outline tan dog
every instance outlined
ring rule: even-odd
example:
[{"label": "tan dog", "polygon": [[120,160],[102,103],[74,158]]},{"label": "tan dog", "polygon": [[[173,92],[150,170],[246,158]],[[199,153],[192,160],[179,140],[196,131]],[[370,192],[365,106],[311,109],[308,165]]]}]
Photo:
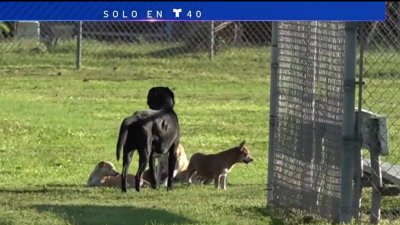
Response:
[{"label": "tan dog", "polygon": [[[177,160],[175,166],[174,174],[173,175],[174,181],[178,181],[183,182],[187,179],[186,170],[189,164],[189,161],[182,145],[180,144],[179,143],[177,150]],[[160,168],[160,174],[161,172],[160,183],[166,184],[166,179],[168,176],[168,156],[162,156],[159,158]],[[143,179],[149,182],[151,178],[150,170],[149,169],[144,172]]]},{"label": "tan dog", "polygon": [[114,165],[110,162],[106,161],[102,161],[98,163],[90,175],[90,176],[87,182],[87,186],[91,187],[96,186],[101,186],[103,178],[109,176],[116,176],[120,174],[116,171],[116,170]]},{"label": "tan dog", "polygon": [[191,185],[193,176],[195,175],[199,177],[204,181],[210,180],[214,180],[214,184],[216,189],[222,189],[226,190],[227,178],[228,174],[236,163],[245,163],[247,164],[253,161],[253,159],[250,155],[249,149],[245,145],[245,140],[240,145],[235,147],[215,154],[211,154],[207,155],[202,153],[195,153],[191,158],[188,167],[187,171],[188,175],[188,181]]},{"label": "tan dog", "polygon": [[[121,178],[120,174],[116,171],[115,167],[112,162],[106,161],[102,161],[97,164],[95,168],[91,174],[87,182],[87,186],[90,187],[120,187],[121,185]],[[134,181],[135,183],[134,176],[130,174],[129,174],[127,178],[129,187],[134,187]]]},{"label": "tan dog", "polygon": [[[121,187],[121,175],[116,171],[115,167],[112,162],[106,161],[102,161],[97,164],[95,168],[91,174],[87,182],[87,186],[92,187]],[[177,160],[174,173],[174,177],[175,177],[183,183],[183,179],[186,179],[186,173],[183,177],[182,172],[186,170],[189,163],[185,152],[183,147],[180,143],[177,150]],[[164,182],[168,176],[168,161],[167,157],[161,157],[160,160],[161,177],[161,181]],[[151,175],[149,170],[146,170],[143,175],[141,182],[141,186],[148,186],[150,183]],[[128,188],[132,188],[135,187],[135,176],[131,174],[127,175]]]}]

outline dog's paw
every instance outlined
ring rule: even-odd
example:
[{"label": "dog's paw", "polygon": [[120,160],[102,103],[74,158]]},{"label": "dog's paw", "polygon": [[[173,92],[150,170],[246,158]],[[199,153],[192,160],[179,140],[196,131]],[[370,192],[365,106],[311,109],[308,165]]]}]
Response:
[{"label": "dog's paw", "polygon": [[135,186],[135,190],[138,192],[140,192],[140,186],[136,185]]}]

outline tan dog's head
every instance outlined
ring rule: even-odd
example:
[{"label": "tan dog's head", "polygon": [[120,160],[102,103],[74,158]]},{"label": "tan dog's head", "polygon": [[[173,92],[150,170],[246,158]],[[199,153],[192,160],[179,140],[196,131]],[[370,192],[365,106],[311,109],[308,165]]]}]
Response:
[{"label": "tan dog's head", "polygon": [[239,162],[243,162],[247,164],[253,161],[253,158],[251,157],[249,149],[245,146],[245,140],[241,142],[238,148],[240,152],[240,156],[238,157],[240,157]]},{"label": "tan dog's head", "polygon": [[98,163],[95,168],[90,175],[90,176],[87,182],[87,186],[99,186],[102,184],[102,180],[104,177],[111,176],[115,176],[119,175],[114,166],[111,162],[106,161],[102,161]]},{"label": "tan dog's head", "polygon": [[108,176],[115,176],[120,174],[116,171],[114,164],[113,166],[113,163],[106,161],[100,161],[96,166],[94,170],[94,174],[95,173],[99,175]]}]

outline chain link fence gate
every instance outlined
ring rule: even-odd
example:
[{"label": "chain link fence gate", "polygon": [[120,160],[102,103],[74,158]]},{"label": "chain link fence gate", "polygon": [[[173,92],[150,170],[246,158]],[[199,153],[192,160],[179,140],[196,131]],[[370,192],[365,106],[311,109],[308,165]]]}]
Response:
[{"label": "chain link fence gate", "polygon": [[[277,36],[280,38],[272,41],[272,71],[276,70],[277,76],[276,87],[271,86],[271,96],[276,92],[275,103],[271,97],[271,123],[274,127],[270,128],[270,146],[268,199],[270,203],[288,208],[296,208],[314,212],[333,221],[338,221],[340,194],[340,179],[342,175],[340,170],[342,134],[341,125],[343,84],[341,75],[343,68],[344,35],[343,24],[336,23],[308,22],[306,23],[279,23]],[[400,205],[398,197],[400,193],[400,144],[399,140],[400,114],[400,31],[400,2],[387,2],[387,21],[373,23],[369,22],[359,23],[358,30],[358,73],[359,78],[357,99],[359,103],[355,110],[360,116],[356,123],[359,147],[363,147],[355,163],[357,172],[362,171],[359,181],[356,172],[354,178],[353,209],[355,218],[360,222],[376,223],[380,221],[392,222],[400,218]],[[360,201],[357,194],[361,190]],[[273,54],[278,55],[275,62]]]},{"label": "chain link fence gate", "polygon": [[[193,57],[204,56],[210,60],[221,52],[240,47],[247,47],[270,46],[271,22],[3,22],[0,27],[1,31],[0,40],[0,50],[5,53],[1,59],[3,66],[54,66],[71,68],[78,67],[80,62],[84,66],[94,66],[95,62],[118,58],[126,58],[145,57],[161,59],[166,58]],[[44,59],[43,54],[53,54],[52,60]],[[82,38],[79,44],[79,38],[80,34]],[[80,53],[82,58],[79,60]]]},{"label": "chain link fence gate", "polygon": [[273,36],[273,48],[277,48],[276,57],[272,55],[272,66],[276,71],[277,82],[271,81],[271,90],[276,83],[275,94],[271,91],[271,110],[271,115],[277,119],[271,118],[271,122],[276,121],[276,127],[270,131],[269,166],[269,189],[268,202],[286,208],[296,208],[314,212],[333,221],[339,221],[339,212],[341,176],[342,119],[343,111],[343,83],[345,52],[345,28],[344,23],[314,22],[292,22],[290,23],[277,23],[277,37]]}]

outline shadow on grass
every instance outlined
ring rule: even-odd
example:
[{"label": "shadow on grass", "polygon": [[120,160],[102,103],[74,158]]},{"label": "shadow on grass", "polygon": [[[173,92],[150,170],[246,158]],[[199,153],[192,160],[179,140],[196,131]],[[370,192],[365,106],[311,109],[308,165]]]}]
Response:
[{"label": "shadow on grass", "polygon": [[[62,194],[74,194],[79,193],[83,195],[86,193],[90,193],[93,190],[115,190],[120,192],[120,188],[98,187],[88,187],[85,185],[67,184],[49,183],[49,184],[38,186],[40,185],[20,188],[0,188],[0,193],[9,194],[49,194],[53,193]],[[187,189],[189,185],[183,184],[174,184],[173,189]],[[167,190],[165,186],[161,185],[157,190],[153,190],[154,192],[161,191],[165,191]],[[134,188],[129,188],[129,192],[135,192]],[[144,189],[148,189],[150,187],[144,187]]]},{"label": "shadow on grass", "polygon": [[75,193],[78,191],[82,192],[82,187],[85,187],[82,185],[83,186],[71,185],[65,185],[53,186],[49,185],[47,186],[35,186],[23,188],[0,188],[0,193],[24,194],[33,194],[38,193],[36,194],[45,193],[54,193],[52,192],[61,193]]},{"label": "shadow on grass", "polygon": [[1,188],[0,191],[0,193],[4,193],[21,194],[25,194],[42,193],[47,193],[51,191],[45,188],[23,188],[19,189],[5,188]]},{"label": "shadow on grass", "polygon": [[257,217],[269,218],[270,220],[270,225],[282,225],[286,224],[282,221],[282,219],[277,217],[270,209],[265,206],[252,206],[248,207],[239,207],[235,208],[235,212],[239,214],[246,214],[251,215]]},{"label": "shadow on grass", "polygon": [[68,220],[69,223],[74,225],[93,224],[105,224],[109,225],[132,224],[188,224],[193,223],[193,221],[182,216],[171,213],[164,210],[149,208],[140,208],[128,206],[113,206],[91,205],[35,205],[34,208],[39,212],[49,212],[57,214]]}]

